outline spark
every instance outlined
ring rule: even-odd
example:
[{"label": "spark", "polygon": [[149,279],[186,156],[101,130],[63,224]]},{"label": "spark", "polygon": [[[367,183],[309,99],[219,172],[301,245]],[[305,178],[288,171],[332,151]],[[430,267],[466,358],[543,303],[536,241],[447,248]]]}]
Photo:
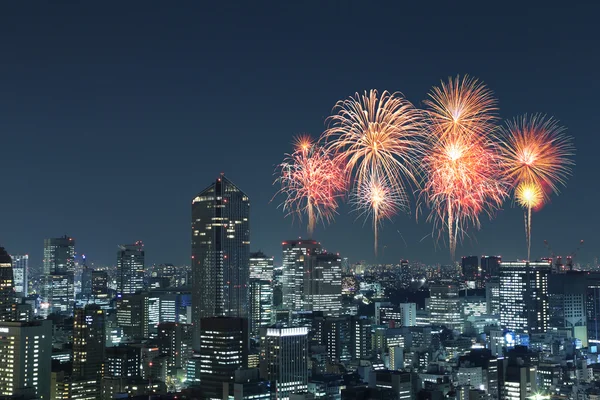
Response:
[{"label": "spark", "polygon": [[281,184],[281,189],[275,194],[282,194],[286,197],[281,206],[288,215],[297,215],[301,220],[303,215],[307,216],[308,223],[307,228],[309,234],[313,233],[315,227],[318,222],[326,223],[332,220],[336,212],[339,200],[344,194],[346,187],[346,183],[343,165],[325,148],[317,145],[309,138],[305,136],[301,136],[294,141],[295,151],[287,155],[282,163],[278,165],[277,171],[278,177],[275,182]]},{"label": "spark", "polygon": [[507,188],[503,178],[495,135],[496,109],[496,102],[490,90],[486,86],[474,79],[457,77],[433,89],[427,102],[428,144],[427,151],[423,159],[423,167],[425,171],[425,180],[421,194],[421,200],[431,209],[427,220],[432,221],[439,240],[445,230],[448,234],[448,244],[452,259],[454,259],[457,242],[464,234],[470,225],[480,229],[480,214],[485,213],[491,218],[496,210],[500,208],[507,193]]}]

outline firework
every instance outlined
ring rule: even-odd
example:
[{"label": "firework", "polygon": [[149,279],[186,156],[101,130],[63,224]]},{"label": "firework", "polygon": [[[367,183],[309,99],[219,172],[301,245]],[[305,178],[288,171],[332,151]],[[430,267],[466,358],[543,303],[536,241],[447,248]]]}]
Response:
[{"label": "firework", "polygon": [[519,184],[515,190],[515,199],[519,205],[521,205],[525,210],[525,226],[527,246],[527,260],[531,259],[530,258],[531,230],[531,213],[532,209],[541,206],[544,201],[544,193],[541,187],[537,183],[531,182],[524,182]]},{"label": "firework", "polygon": [[564,135],[564,129],[553,119],[537,114],[516,119],[507,123],[507,127],[503,130],[502,151],[502,160],[506,177],[514,189],[515,201],[525,209],[525,224],[527,248],[527,261],[530,257],[531,229],[531,210],[542,205],[548,200],[551,192],[558,193],[558,185],[564,185],[574,163],[570,157],[574,152],[573,140],[568,136]]},{"label": "firework", "polygon": [[402,202],[401,198],[394,190],[385,177],[381,177],[376,174],[372,174],[365,178],[361,183],[351,197],[351,201],[359,213],[359,217],[363,216],[367,219],[371,218],[375,237],[374,244],[374,248],[375,254],[377,254],[378,232],[379,227],[385,219],[390,219],[400,211]]},{"label": "firework", "polygon": [[317,222],[330,222],[336,212],[339,198],[343,195],[346,186],[344,170],[342,164],[330,154],[328,150],[315,144],[307,136],[301,136],[295,140],[295,150],[292,154],[288,154],[284,160],[277,168],[278,177],[275,181],[280,183],[281,189],[277,192],[286,196],[282,206],[287,215],[307,216],[308,223],[307,227],[310,235],[313,231]]},{"label": "firework", "polygon": [[421,198],[430,208],[428,220],[432,222],[439,238],[446,229],[448,233],[448,243],[451,255],[454,260],[457,239],[461,238],[469,226],[480,227],[480,213],[486,213],[491,217],[494,211],[500,207],[506,195],[506,186],[503,182],[494,131],[496,119],[496,102],[491,93],[483,84],[473,79],[456,77],[436,88],[430,94],[430,99],[425,102],[427,106],[428,138],[428,150],[423,159],[423,166],[426,173]]},{"label": "firework", "polygon": [[[423,132],[422,115],[416,108],[399,93],[392,93],[385,91],[380,95],[375,89],[361,95],[357,94],[353,97],[338,102],[334,109],[334,115],[328,119],[328,126],[322,138],[328,148],[345,167],[347,178],[353,183],[353,197],[362,198],[367,188],[372,187],[375,177],[395,194],[391,198],[398,210],[409,210],[407,187],[418,184],[418,163],[422,155]],[[378,247],[376,238],[374,247]]]}]

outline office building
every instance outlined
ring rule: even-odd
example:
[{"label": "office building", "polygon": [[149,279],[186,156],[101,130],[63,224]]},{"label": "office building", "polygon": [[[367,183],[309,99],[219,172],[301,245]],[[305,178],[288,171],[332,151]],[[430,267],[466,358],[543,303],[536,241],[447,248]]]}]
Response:
[{"label": "office building", "polygon": [[463,325],[461,317],[461,313],[460,300],[458,294],[459,287],[452,283],[445,283],[441,284],[434,284],[430,286],[430,297],[427,302],[428,306],[426,307],[429,311],[431,320],[433,324],[443,326],[449,329],[462,332]]},{"label": "office building", "polygon": [[28,255],[11,255],[12,261],[13,274],[14,284],[14,290],[17,296],[22,297],[27,297],[29,290],[28,286],[29,272],[29,259]]},{"label": "office building", "polygon": [[249,259],[249,269],[250,279],[256,279],[268,281],[273,281],[274,260],[272,256],[270,257],[259,251],[260,252],[251,253]]},{"label": "office building", "polygon": [[502,327],[511,331],[528,334],[545,333],[549,325],[548,277],[551,271],[551,264],[547,262],[531,261],[533,262],[515,261],[513,262],[501,262],[500,267],[500,322]]},{"label": "office building", "polygon": [[236,369],[247,367],[249,346],[248,339],[248,320],[243,318],[225,317],[214,317],[210,318],[203,318],[201,322],[200,349],[200,379],[205,399],[222,399],[223,385],[233,383]]},{"label": "office building", "polygon": [[303,309],[304,279],[305,266],[304,264],[305,256],[312,254],[319,254],[321,251],[321,245],[316,241],[308,239],[299,239],[297,240],[289,240],[282,243],[283,254],[282,263],[282,307],[285,309],[298,311]]},{"label": "office building", "polygon": [[92,294],[95,298],[99,299],[108,298],[108,275],[106,271],[101,271],[95,270],[91,272],[92,286]]},{"label": "office building", "polygon": [[401,270],[401,283],[404,287],[408,287],[411,283],[412,279],[412,275],[410,269],[409,261],[407,260],[401,260],[400,264]]},{"label": "office building", "polygon": [[141,372],[141,353],[140,349],[129,345],[121,345],[113,347],[107,347],[105,350],[105,368],[104,377],[116,377],[131,378],[140,377]]},{"label": "office building", "polygon": [[498,277],[499,275],[501,260],[501,256],[487,256],[483,255],[481,258],[481,269],[482,275],[484,275],[486,279],[493,277]]},{"label": "office building", "polygon": [[305,270],[303,288],[303,305],[302,309],[305,311],[322,312],[326,315],[335,316],[340,315],[341,311],[341,300],[342,296],[341,291],[342,276],[341,269],[341,259],[338,254],[322,253],[320,254],[311,254],[304,257],[304,266]]},{"label": "office building", "polygon": [[158,340],[160,353],[167,355],[167,372],[169,376],[176,376],[177,372],[186,368],[188,361],[192,356],[192,348],[193,334],[192,325],[172,322],[159,324],[158,329]]},{"label": "office building", "polygon": [[75,240],[67,235],[59,238],[44,239],[44,248],[43,271],[44,275],[55,274],[73,273],[75,269]]},{"label": "office building", "polygon": [[549,313],[549,323],[551,328],[564,329],[569,329],[574,338],[581,340],[583,347],[588,347],[588,321],[595,319],[595,304],[593,300],[594,286],[593,282],[598,278],[600,274],[580,271],[565,271],[565,273],[555,274],[549,274],[548,279]]},{"label": "office building", "polygon": [[250,202],[248,196],[222,174],[217,180],[197,195],[192,201],[192,315],[195,332],[194,344],[195,350],[200,348],[199,334],[202,318],[219,316],[248,318],[249,307],[248,300],[250,228],[249,223]]},{"label": "office building", "polygon": [[381,371],[371,371],[369,379],[369,386],[373,388],[392,389],[393,393],[397,395],[393,398],[400,400],[409,400],[413,398],[413,394],[411,374],[410,372],[405,372],[386,370]]},{"label": "office building", "polygon": [[401,316],[401,326],[416,326],[416,303],[400,303],[399,308]]},{"label": "office building", "polygon": [[488,314],[493,315],[500,315],[500,281],[498,276],[490,278],[486,284],[486,310]]},{"label": "office building", "polygon": [[48,304],[47,309],[49,313],[64,314],[69,316],[73,315],[74,303],[74,276],[73,272],[65,272],[63,273],[54,273],[46,276],[46,300]]},{"label": "office building", "polygon": [[116,319],[117,325],[123,329],[123,333],[126,338],[134,340],[144,339],[149,337],[149,296],[147,292],[141,292],[137,294],[123,295],[116,300]]},{"label": "office building", "polygon": [[272,395],[271,399],[278,400],[287,399],[293,394],[307,391],[308,379],[308,328],[304,327],[282,328],[264,328],[261,338],[261,378],[270,382]]},{"label": "office building", "polygon": [[104,353],[105,345],[105,311],[101,309],[98,305],[86,305],[85,308],[76,309],[74,314],[73,331],[73,377],[77,379],[83,379],[96,380],[98,384],[98,393],[100,388],[100,382],[103,372]]},{"label": "office building", "polygon": [[369,318],[362,316],[361,317],[355,316],[350,317],[350,355],[353,360],[368,359],[371,355],[371,321]]},{"label": "office building", "polygon": [[144,289],[144,277],[145,255],[143,244],[140,240],[131,245],[120,245],[117,254],[117,293],[124,295],[133,294]]},{"label": "office building", "polygon": [[479,276],[479,260],[478,256],[463,256],[461,262],[461,269],[464,281],[476,281]]},{"label": "office building", "polygon": [[0,247],[0,321],[9,321],[14,319],[14,292],[13,290],[14,286],[13,275],[12,258],[3,247]]},{"label": "office building", "polygon": [[50,400],[50,381],[52,338],[52,323],[48,320],[39,320],[31,322],[0,322],[0,357],[2,364],[0,371],[0,395],[4,398],[14,397],[37,398],[44,400]]},{"label": "office building", "polygon": [[91,300],[93,295],[92,284],[92,277],[93,269],[86,265],[84,256],[82,256],[84,260],[84,264],[81,273],[81,289],[79,298],[87,302]]},{"label": "office building", "polygon": [[273,313],[273,290],[272,281],[251,278],[249,283],[250,301],[250,332],[253,337],[258,337],[260,334],[260,329],[270,325],[274,322]]}]

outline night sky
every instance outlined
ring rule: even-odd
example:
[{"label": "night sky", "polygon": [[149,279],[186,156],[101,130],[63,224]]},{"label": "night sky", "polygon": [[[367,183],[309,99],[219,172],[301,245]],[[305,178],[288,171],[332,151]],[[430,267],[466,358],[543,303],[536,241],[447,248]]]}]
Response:
[{"label": "night sky", "polygon": [[[0,194],[0,242],[10,253],[29,252],[35,265],[41,263],[43,239],[68,234],[77,239],[77,252],[100,264],[115,264],[117,244],[144,240],[148,263],[189,263],[191,199],[223,172],[251,197],[251,248],[281,257],[280,241],[302,235],[306,228],[285,217],[274,200],[273,169],[291,147],[292,136],[306,132],[318,137],[335,102],[364,89],[400,91],[419,106],[432,86],[448,76],[467,73],[484,81],[498,96],[502,116],[511,118],[526,112],[543,112],[558,118],[576,140],[576,166],[566,188],[533,217],[532,256],[547,256],[542,240],[547,239],[558,253],[569,254],[583,238],[586,242],[578,261],[594,262],[600,238],[598,159],[600,115],[600,34],[597,26],[598,4],[560,3],[569,8],[479,3],[457,9],[459,2],[407,6],[407,2],[388,3],[333,1],[322,2],[183,2],[4,2],[0,7],[0,130],[2,190]],[[505,259],[524,258],[526,253],[522,211],[507,202],[494,221],[483,218],[483,227],[457,248],[457,254],[501,254]],[[391,263],[401,258],[444,263],[450,261],[447,247],[435,248],[431,237],[419,242],[432,228],[422,219],[416,224],[414,214],[384,224],[378,261]],[[374,260],[371,228],[343,207],[333,226],[318,227],[314,236],[327,248],[353,260]]]}]

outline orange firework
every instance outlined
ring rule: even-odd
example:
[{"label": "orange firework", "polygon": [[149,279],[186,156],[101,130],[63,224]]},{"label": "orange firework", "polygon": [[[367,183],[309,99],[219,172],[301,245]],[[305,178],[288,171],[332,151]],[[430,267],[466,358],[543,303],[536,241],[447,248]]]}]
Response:
[{"label": "orange firework", "polygon": [[494,137],[496,102],[491,93],[483,84],[473,79],[456,77],[436,88],[430,94],[430,99],[426,101],[428,121],[428,150],[423,160],[423,166],[426,173],[424,186],[421,193],[422,199],[431,209],[428,220],[433,222],[439,238],[447,230],[451,256],[454,260],[457,241],[464,233],[470,224],[480,228],[479,216],[483,212],[491,216],[501,205],[507,193],[502,177],[496,141]]},{"label": "orange firework", "polygon": [[343,165],[337,160],[324,148],[315,144],[306,135],[295,139],[295,152],[287,155],[284,161],[278,167],[279,176],[276,181],[280,183],[281,188],[278,192],[286,196],[282,206],[287,215],[294,214],[298,215],[301,220],[303,214],[306,214],[308,221],[308,231],[311,235],[314,230],[316,223],[320,221],[324,223],[332,220],[338,206],[338,200],[344,193],[346,186]]},{"label": "orange firework", "polygon": [[554,119],[537,114],[516,119],[507,123],[507,127],[503,129],[502,148],[502,160],[506,177],[513,188],[516,202],[525,209],[525,221],[527,249],[527,261],[530,257],[531,229],[531,210],[544,204],[549,198],[551,191],[558,193],[558,185],[564,185],[574,163],[570,157],[574,154],[574,148],[571,137],[564,135],[564,130]]},{"label": "orange firework", "polygon": [[371,174],[359,185],[356,192],[352,195],[351,202],[355,205],[356,209],[360,213],[359,217],[364,216],[372,219],[375,241],[374,248],[375,254],[377,254],[378,228],[384,219],[390,219],[400,211],[399,204],[403,204],[401,200],[388,183],[385,178],[379,177],[375,174]]},{"label": "orange firework", "polygon": [[418,163],[422,155],[423,132],[422,113],[417,109],[399,93],[390,93],[386,91],[380,94],[374,89],[361,95],[357,94],[353,97],[338,102],[334,109],[334,115],[328,119],[328,127],[322,137],[328,149],[333,152],[338,160],[345,165],[345,171],[349,179],[353,177],[354,196],[362,197],[358,192],[371,184],[375,176],[394,192],[393,200],[397,209],[408,210],[409,201],[406,186],[418,183]]}]

